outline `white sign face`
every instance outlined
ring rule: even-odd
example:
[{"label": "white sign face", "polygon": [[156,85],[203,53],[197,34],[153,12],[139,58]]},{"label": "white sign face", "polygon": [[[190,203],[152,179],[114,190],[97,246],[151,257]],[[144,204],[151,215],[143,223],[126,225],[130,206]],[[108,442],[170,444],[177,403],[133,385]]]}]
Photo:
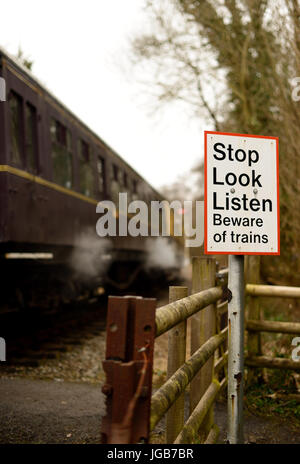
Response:
[{"label": "white sign face", "polygon": [[280,234],[279,221],[279,191],[278,184],[279,180],[278,165],[278,138],[238,134],[205,131],[205,254],[280,254],[279,238]]}]

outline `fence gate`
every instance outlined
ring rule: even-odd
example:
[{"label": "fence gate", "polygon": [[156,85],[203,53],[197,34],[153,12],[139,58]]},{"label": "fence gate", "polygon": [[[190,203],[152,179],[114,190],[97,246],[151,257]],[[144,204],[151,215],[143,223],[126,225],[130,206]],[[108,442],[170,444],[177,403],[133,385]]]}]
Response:
[{"label": "fence gate", "polygon": [[[195,257],[193,261],[193,295],[187,296],[187,287],[170,287],[170,303],[155,310],[156,300],[137,297],[110,297],[108,306],[106,359],[103,364],[106,375],[106,383],[103,387],[103,391],[107,396],[107,414],[102,423],[102,443],[127,443],[148,442],[150,434],[166,413],[166,438],[168,443],[191,443],[196,440],[208,443],[214,442],[218,436],[218,428],[214,423],[213,408],[216,398],[227,385],[226,364],[228,356],[227,349],[227,323],[223,323],[227,311],[225,282],[227,271],[217,274],[215,261],[210,257]],[[152,395],[152,380],[154,339],[168,331],[169,342],[168,357],[168,380]],[[190,395],[189,417],[184,424],[184,393],[190,384]],[[187,321],[190,317],[191,323],[190,358],[186,360],[187,336]]]}]

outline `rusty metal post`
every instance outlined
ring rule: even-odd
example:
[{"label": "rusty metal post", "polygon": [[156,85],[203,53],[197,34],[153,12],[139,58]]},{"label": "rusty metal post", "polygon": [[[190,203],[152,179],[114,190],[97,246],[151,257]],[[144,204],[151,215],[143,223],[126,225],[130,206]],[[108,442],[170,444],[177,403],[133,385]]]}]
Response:
[{"label": "rusty metal post", "polygon": [[228,443],[233,444],[243,443],[243,394],[244,372],[244,256],[240,255],[229,255],[229,276],[228,287],[232,294],[232,297],[228,305]]},{"label": "rusty metal post", "polygon": [[109,297],[107,320],[106,360],[102,362],[106,375],[106,381],[102,389],[103,393],[107,396],[106,405],[106,415],[102,421],[102,443],[113,444],[121,444],[136,443],[141,441],[148,442],[150,431],[150,410],[152,386],[153,353],[155,334],[155,319],[156,299],[136,297]]},{"label": "rusty metal post", "polygon": [[[183,321],[168,331],[168,362],[167,375],[169,379],[185,361],[186,355],[186,320]],[[167,412],[166,423],[166,443],[169,444],[174,442],[184,425],[184,392]],[[179,300],[188,296],[188,287],[172,286],[169,289],[169,303]]]}]

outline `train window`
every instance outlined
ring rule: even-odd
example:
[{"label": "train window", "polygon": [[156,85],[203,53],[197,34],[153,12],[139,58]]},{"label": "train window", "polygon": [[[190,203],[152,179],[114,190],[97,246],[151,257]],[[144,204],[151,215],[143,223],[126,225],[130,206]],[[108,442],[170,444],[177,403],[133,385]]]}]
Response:
[{"label": "train window", "polygon": [[118,177],[118,181],[120,188],[120,190],[122,190],[124,178],[124,176],[123,172],[120,168]]},{"label": "train window", "polygon": [[113,181],[114,179],[117,183],[118,181],[118,167],[115,165],[113,165]]},{"label": "train window", "polygon": [[128,177],[126,172],[124,172],[123,179],[123,184],[126,190],[128,187]]},{"label": "train window", "polygon": [[87,196],[92,196],[93,190],[93,175],[90,157],[90,148],[88,144],[83,140],[79,140],[79,163],[80,185],[80,192]]},{"label": "train window", "polygon": [[72,137],[70,131],[67,130],[66,135],[66,139],[67,149],[69,153],[72,153]]},{"label": "train window", "polygon": [[10,124],[11,155],[12,162],[20,166],[22,165],[23,151],[23,102],[21,97],[15,92],[11,91],[9,98]]},{"label": "train window", "polygon": [[36,171],[37,157],[37,135],[36,131],[37,127],[36,108],[29,103],[26,103],[25,109],[26,137],[26,149],[27,167],[30,171],[34,172]]},{"label": "train window", "polygon": [[132,184],[132,196],[133,200],[137,200],[138,199],[137,194],[137,180],[135,179],[133,179]]},{"label": "train window", "polygon": [[119,178],[119,169],[117,165],[113,164],[112,167],[112,173],[111,192],[112,199],[117,205],[119,192],[120,191]]},{"label": "train window", "polygon": [[133,194],[134,192],[136,195],[137,191],[137,181],[134,179],[132,183]]},{"label": "train window", "polygon": [[104,166],[105,168],[104,160],[102,157],[98,156],[97,161],[97,165],[98,183],[98,187],[100,192],[104,192],[105,188],[105,173]]},{"label": "train window", "polygon": [[72,158],[71,135],[70,131],[62,124],[58,121],[52,119],[50,129],[52,140],[52,151],[53,173],[53,181],[67,188],[72,188]]},{"label": "train window", "polygon": [[56,128],[56,121],[53,119],[52,118],[50,125],[50,129],[51,139],[52,143],[55,143],[57,141]]}]

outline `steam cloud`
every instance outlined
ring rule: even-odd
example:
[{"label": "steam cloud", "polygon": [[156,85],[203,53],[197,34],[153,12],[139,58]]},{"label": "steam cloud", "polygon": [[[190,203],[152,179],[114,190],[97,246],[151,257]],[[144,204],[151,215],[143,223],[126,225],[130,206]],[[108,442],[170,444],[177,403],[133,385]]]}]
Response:
[{"label": "steam cloud", "polygon": [[111,241],[106,238],[99,238],[94,230],[95,229],[87,229],[78,236],[75,241],[74,249],[70,257],[69,264],[71,268],[77,276],[83,279],[87,279],[103,275],[105,272],[110,262]]},{"label": "steam cloud", "polygon": [[146,264],[148,268],[152,268],[156,267],[163,268],[170,268],[178,266],[178,259],[176,247],[174,243],[170,243],[168,237],[159,237],[147,241],[147,249],[149,256]]}]

